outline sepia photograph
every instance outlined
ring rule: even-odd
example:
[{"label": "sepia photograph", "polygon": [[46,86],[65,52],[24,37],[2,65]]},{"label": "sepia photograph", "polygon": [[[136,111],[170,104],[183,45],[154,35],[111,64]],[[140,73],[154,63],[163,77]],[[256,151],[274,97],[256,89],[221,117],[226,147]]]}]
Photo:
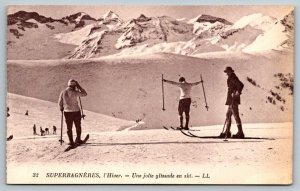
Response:
[{"label": "sepia photograph", "polygon": [[197,184],[289,185],[293,183],[294,47],[294,7],[289,5],[184,5],[178,6],[162,5],[8,5],[7,10],[6,47],[7,92],[6,97],[7,110],[6,167],[7,184]]}]

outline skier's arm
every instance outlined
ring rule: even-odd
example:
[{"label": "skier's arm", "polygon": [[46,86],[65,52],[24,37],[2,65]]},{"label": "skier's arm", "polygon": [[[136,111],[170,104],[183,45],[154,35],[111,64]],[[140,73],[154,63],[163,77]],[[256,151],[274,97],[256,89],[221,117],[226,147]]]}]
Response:
[{"label": "skier's arm", "polygon": [[60,106],[60,111],[63,111],[64,110],[63,103],[63,90],[60,94],[58,102],[59,108]]},{"label": "skier's arm", "polygon": [[201,83],[201,81],[192,83],[189,83],[193,86],[197,85]]},{"label": "skier's arm", "polygon": [[81,97],[87,96],[87,92],[80,86],[78,82],[77,83],[77,87],[79,91],[76,92],[78,92],[78,96]]},{"label": "skier's arm", "polygon": [[242,92],[244,85],[238,78],[237,76],[234,80],[234,89],[233,96],[239,96],[243,93]]},{"label": "skier's arm", "polygon": [[178,85],[176,86],[180,85],[180,83],[168,80],[164,79],[163,81],[170,84],[174,85]]},{"label": "skier's arm", "polygon": [[238,92],[239,95],[243,93],[242,92],[244,85],[236,76],[235,84],[236,88],[236,93],[237,91],[236,95]]}]

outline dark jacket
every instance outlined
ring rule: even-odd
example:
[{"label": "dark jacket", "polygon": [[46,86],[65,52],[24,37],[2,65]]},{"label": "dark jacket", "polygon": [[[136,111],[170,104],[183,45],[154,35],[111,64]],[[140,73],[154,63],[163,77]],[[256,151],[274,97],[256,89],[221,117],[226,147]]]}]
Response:
[{"label": "dark jacket", "polygon": [[228,88],[227,97],[225,105],[238,104],[240,104],[240,96],[236,96],[232,97],[232,94],[238,92],[241,94],[243,89],[244,85],[238,78],[235,74],[236,73],[232,73],[228,78],[227,80],[227,84]]}]

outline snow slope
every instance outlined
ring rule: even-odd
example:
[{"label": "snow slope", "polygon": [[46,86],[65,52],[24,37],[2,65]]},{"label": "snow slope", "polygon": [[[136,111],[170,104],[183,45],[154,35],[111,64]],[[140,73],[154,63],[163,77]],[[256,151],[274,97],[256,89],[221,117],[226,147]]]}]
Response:
[{"label": "snow slope", "polygon": [[63,33],[55,34],[53,37],[59,41],[59,42],[69,44],[77,45],[77,46],[81,44],[89,35],[91,31],[91,29],[95,26],[94,24],[90,24],[85,27],[78,30],[67,33]]},{"label": "snow slope", "polygon": [[[242,104],[240,109],[242,114],[242,122],[280,122],[292,120],[293,102],[293,97],[288,87],[281,88],[282,81],[274,75],[281,73],[289,78],[293,78],[293,58],[289,55],[279,54],[275,52],[269,55],[252,55],[234,57],[235,55],[213,58],[194,58],[172,54],[151,54],[138,57],[134,56],[126,58],[109,58],[85,60],[45,61],[8,61],[8,92],[46,100],[56,102],[61,90],[66,87],[66,82],[71,78],[77,79],[87,91],[89,96],[84,99],[84,107],[91,111],[134,121],[141,119],[145,123],[144,128],[159,128],[163,125],[178,125],[177,110],[179,91],[175,86],[165,84],[165,102],[167,110],[162,112],[161,73],[166,79],[177,81],[180,75],[186,77],[188,82],[194,82],[199,80],[199,75],[202,74],[205,82],[206,95],[210,109],[207,113],[205,109],[202,89],[199,85],[192,91],[193,99],[191,114],[191,126],[220,124],[224,122],[226,110],[225,101],[227,88],[226,83],[227,78],[223,71],[226,66],[232,66],[245,86],[242,97]],[[270,92],[271,90],[279,94],[285,101],[278,99],[275,104],[269,103],[268,97],[274,97]],[[257,87],[248,82],[247,77],[255,80],[262,88]],[[40,87],[49,87],[40,92]],[[39,79],[33,84],[33,79]],[[260,76],[263,71],[265,76]]]},{"label": "snow slope", "polygon": [[252,43],[243,49],[244,52],[248,52],[249,53],[254,52],[258,52],[272,50],[283,50],[283,47],[279,46],[282,45],[287,39],[288,41],[288,35],[282,32],[285,28],[284,26],[278,23],[278,24],[274,26],[269,30],[258,36],[253,43]]},{"label": "snow slope", "polygon": [[[9,113],[10,115],[7,119],[7,134],[8,136],[12,134],[14,135],[14,139],[38,139],[43,137],[39,136],[40,134],[40,127],[44,128],[49,128],[50,132],[50,135],[44,138],[49,138],[57,139],[60,134],[61,128],[61,112],[59,111],[58,104],[53,102],[45,101],[34,98],[27,97],[20,95],[8,93],[7,96],[7,105],[10,109]],[[136,125],[136,123],[132,121],[121,120],[117,118],[104,115],[84,110],[85,118],[82,122],[82,128],[83,134],[89,133],[91,132],[116,131],[120,129],[125,129],[130,127]],[[33,136],[33,125],[36,124],[38,136]],[[66,133],[66,125],[64,121],[63,127],[64,139],[67,140]],[[52,135],[53,124],[57,127],[57,135]],[[26,109],[30,115],[25,116]],[[82,98],[83,103],[85,98]]]},{"label": "snow slope", "polygon": [[[14,139],[7,141],[7,183],[31,183],[44,184],[61,183],[61,179],[48,178],[43,181],[31,177],[34,172],[38,172],[41,177],[47,173],[62,172],[75,173],[87,172],[103,174],[109,172],[117,174],[139,173],[166,174],[171,172],[175,174],[194,174],[190,179],[138,179],[124,178],[121,183],[125,183],[146,184],[152,183],[197,184],[275,184],[289,184],[292,180],[293,123],[260,123],[244,124],[244,130],[247,137],[264,139],[252,139],[238,140],[230,139],[226,142],[221,139],[192,138],[185,136],[178,131],[160,129],[154,130],[136,130],[127,131],[134,122],[127,121],[91,112],[85,111],[86,117],[82,122],[83,134],[90,133],[90,138],[88,143],[68,152],[63,152],[68,145],[64,126],[63,140],[65,141],[61,146],[59,142],[59,135],[48,135],[42,137],[38,135],[32,136],[32,123],[45,128],[57,124],[59,134],[60,130],[60,115],[56,104],[49,102],[9,93],[8,100],[11,115],[7,119],[7,135],[14,134]],[[193,133],[198,136],[217,136],[221,132],[222,124],[210,126],[193,127]],[[92,183],[120,183],[110,179],[102,178],[97,180],[89,178],[71,179],[64,179],[64,183],[83,184]],[[203,171],[210,174],[211,179],[199,181],[195,175],[202,175]],[[29,109],[29,116],[24,115],[25,109]],[[121,126],[125,129],[119,132]],[[237,129],[233,128],[234,134]],[[224,178],[224,173],[228,175]]]},{"label": "snow slope", "polygon": [[[33,139],[26,137],[18,137],[7,143],[7,179],[8,183],[31,183],[61,183],[61,179],[49,178],[42,182],[39,180],[30,178],[33,172],[39,172],[41,176],[50,172],[92,172],[97,172],[102,176],[108,172],[124,175],[134,173],[151,173],[155,175],[159,173],[166,174],[172,173],[177,174],[191,173],[193,177],[186,179],[151,179],[123,178],[121,182],[111,179],[102,178],[97,180],[88,178],[73,179],[64,179],[64,183],[83,184],[116,183],[124,183],[147,184],[151,183],[202,184],[290,184],[292,180],[293,138],[293,123],[272,123],[262,124],[244,124],[245,133],[249,137],[254,137],[268,138],[264,140],[249,139],[245,140],[237,140],[229,139],[227,143],[220,139],[203,139],[186,137],[177,131],[167,131],[163,129],[155,130],[123,131],[97,132],[100,128],[89,132],[91,136],[88,143],[66,153],[62,151],[67,147],[67,143],[59,144],[58,137],[52,139],[53,135],[47,135],[45,139],[37,136]],[[217,136],[220,132],[222,125],[195,127],[193,133],[202,136]],[[195,175],[202,175],[202,172],[209,173],[211,179],[199,181]],[[106,120],[102,120],[98,123],[105,123]],[[83,125],[87,127],[85,120]],[[13,126],[7,126],[9,130]],[[48,112],[43,113],[46,117]],[[14,118],[19,120],[22,118]]]}]

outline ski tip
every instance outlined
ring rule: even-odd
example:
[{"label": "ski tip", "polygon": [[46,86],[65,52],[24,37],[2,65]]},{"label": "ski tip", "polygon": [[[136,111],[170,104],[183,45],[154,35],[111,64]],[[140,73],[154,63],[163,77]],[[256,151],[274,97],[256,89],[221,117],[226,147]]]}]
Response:
[{"label": "ski tip", "polygon": [[169,130],[167,127],[163,126],[164,129]]},{"label": "ski tip", "polygon": [[69,146],[68,148],[64,150],[64,152],[68,152],[69,151],[76,148],[76,147]]},{"label": "ski tip", "polygon": [[[85,138],[86,139],[84,139],[82,144],[85,144],[89,139],[89,134],[87,134]],[[81,144],[80,143],[80,145],[81,145]]]}]

